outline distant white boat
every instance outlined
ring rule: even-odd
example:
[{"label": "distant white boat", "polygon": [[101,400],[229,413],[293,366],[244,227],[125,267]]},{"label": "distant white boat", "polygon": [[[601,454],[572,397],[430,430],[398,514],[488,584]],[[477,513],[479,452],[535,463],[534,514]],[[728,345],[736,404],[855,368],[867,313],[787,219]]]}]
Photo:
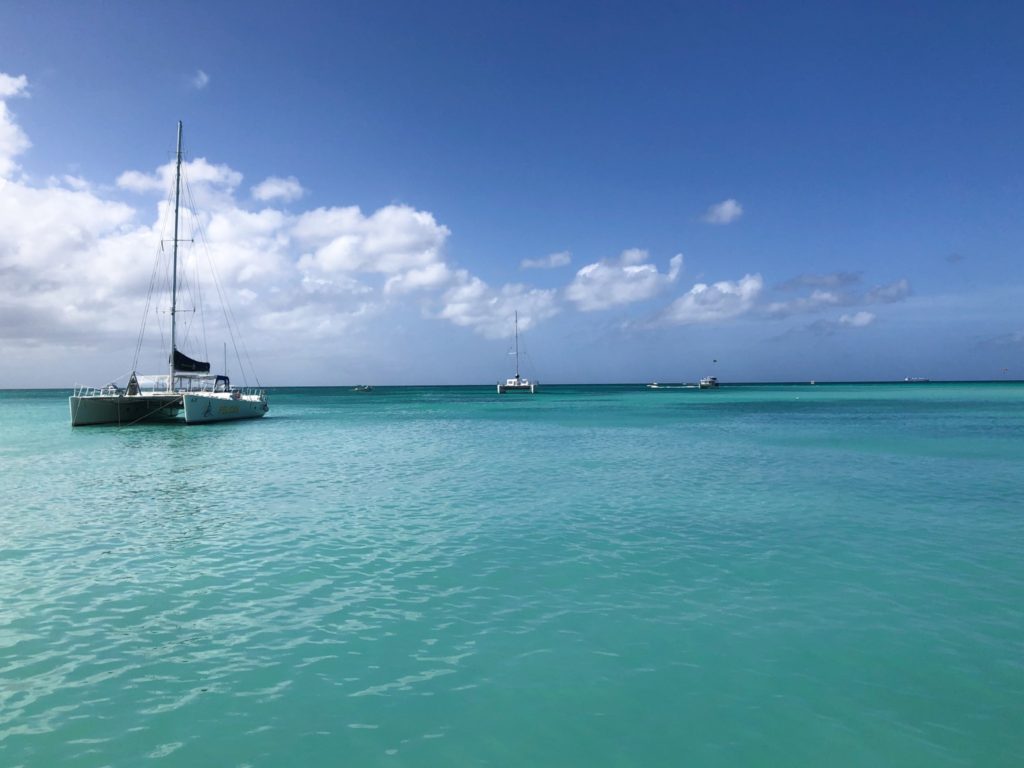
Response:
[{"label": "distant white boat", "polygon": [[500,383],[497,384],[497,394],[503,394],[510,392],[528,392],[532,394],[536,391],[537,382],[531,382],[520,375],[519,364],[518,321],[518,314],[516,311],[515,316],[515,359],[516,361],[514,377],[508,378],[504,384]]},{"label": "distant white boat", "polygon": [[717,378],[713,376],[708,376],[701,379],[699,383],[699,389],[705,389],[718,388],[719,384]]},{"label": "distant white boat", "polygon": [[660,384],[657,382],[653,382],[646,385],[646,388],[651,389],[694,389],[699,387],[695,384]]},{"label": "distant white boat", "polygon": [[176,314],[182,311],[177,308],[179,224],[182,154],[182,124],[179,120],[177,135],[172,283],[171,287],[169,368],[166,374],[140,375],[133,371],[125,388],[111,384],[101,388],[77,387],[68,400],[72,426],[107,424],[127,425],[145,421],[177,421],[183,412],[185,423],[204,423],[262,417],[269,409],[266,393],[261,389],[241,389],[231,386],[228,376],[210,374],[210,363],[190,358],[178,349]]}]

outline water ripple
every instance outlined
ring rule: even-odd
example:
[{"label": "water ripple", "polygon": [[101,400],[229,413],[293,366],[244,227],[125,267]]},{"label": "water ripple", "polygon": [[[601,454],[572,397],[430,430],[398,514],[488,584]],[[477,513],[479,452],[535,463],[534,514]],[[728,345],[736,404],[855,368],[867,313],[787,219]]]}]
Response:
[{"label": "water ripple", "polygon": [[836,764],[1014,765],[1020,762],[1019,712],[1024,711],[1022,520],[1017,510],[1024,445],[1024,410],[1001,392],[909,402],[906,395],[810,394],[797,405],[771,389],[697,401],[615,389],[573,390],[510,404],[474,390],[398,390],[356,400],[336,391],[282,394],[266,423],[206,429],[67,430],[60,398],[29,398],[0,410],[0,531],[0,765],[131,766],[146,758],[169,765],[381,764],[676,765],[818,765],[824,753]]}]

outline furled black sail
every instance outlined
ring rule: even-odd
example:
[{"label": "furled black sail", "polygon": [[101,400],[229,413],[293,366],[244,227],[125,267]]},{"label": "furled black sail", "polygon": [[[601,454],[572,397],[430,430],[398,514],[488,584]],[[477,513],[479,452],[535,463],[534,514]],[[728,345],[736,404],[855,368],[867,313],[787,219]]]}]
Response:
[{"label": "furled black sail", "polygon": [[175,349],[173,355],[173,363],[175,371],[184,372],[209,373],[211,366],[209,362],[203,362],[195,360],[187,356]]}]

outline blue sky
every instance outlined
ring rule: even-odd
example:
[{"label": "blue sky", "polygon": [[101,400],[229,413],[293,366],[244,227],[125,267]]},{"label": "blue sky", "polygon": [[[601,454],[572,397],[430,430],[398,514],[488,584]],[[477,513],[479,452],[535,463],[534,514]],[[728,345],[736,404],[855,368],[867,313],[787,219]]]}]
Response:
[{"label": "blue sky", "polygon": [[692,380],[713,372],[728,381],[1024,377],[1021,138],[1024,134],[1024,10],[1014,3],[518,3],[177,3],[0,3],[0,352],[21,364],[0,369],[0,386],[57,386],[106,382],[130,366],[155,245],[176,119],[183,119],[200,216],[260,378],[268,384],[487,383],[507,375],[512,312],[520,311],[530,375],[551,382]]}]

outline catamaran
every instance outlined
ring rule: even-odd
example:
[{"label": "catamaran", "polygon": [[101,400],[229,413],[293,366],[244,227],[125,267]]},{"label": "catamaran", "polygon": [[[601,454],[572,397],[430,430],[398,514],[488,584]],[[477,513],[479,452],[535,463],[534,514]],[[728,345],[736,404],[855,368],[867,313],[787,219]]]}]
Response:
[{"label": "catamaran", "polygon": [[519,364],[518,321],[518,314],[516,310],[515,317],[515,349],[516,369],[515,376],[507,379],[504,384],[500,383],[497,384],[497,390],[498,394],[503,394],[507,392],[524,392],[535,393],[537,382],[531,382],[520,375]]},{"label": "catamaran", "polygon": [[227,374],[210,374],[211,363],[191,358],[178,349],[178,315],[179,257],[179,217],[182,182],[182,124],[179,120],[177,134],[173,249],[172,253],[170,327],[170,350],[167,373],[155,375],[139,375],[133,370],[124,388],[111,384],[101,388],[84,387],[75,389],[69,400],[72,426],[107,424],[129,425],[140,422],[184,420],[188,424],[214,422],[262,417],[269,409],[267,395],[264,389],[232,387]]}]

